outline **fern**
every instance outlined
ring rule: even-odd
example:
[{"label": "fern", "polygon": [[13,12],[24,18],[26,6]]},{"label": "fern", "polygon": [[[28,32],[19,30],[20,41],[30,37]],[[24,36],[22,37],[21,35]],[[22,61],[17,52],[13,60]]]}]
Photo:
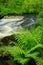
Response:
[{"label": "fern", "polygon": [[[38,25],[38,22],[37,25],[35,24],[34,28],[32,28],[32,32],[31,31],[26,30],[22,32],[20,32],[16,34],[15,33],[13,33],[13,38],[17,40],[17,42],[14,41],[12,41],[11,40],[9,41],[9,45],[8,46],[0,46],[0,58],[2,56],[4,57],[6,55],[10,54],[13,57],[12,59],[10,58],[9,62],[11,62],[14,63],[16,61],[22,64],[22,65],[29,65],[27,64],[29,60],[30,63],[31,57],[33,59],[36,61],[36,65],[43,65],[43,59],[41,58],[41,50],[43,47],[42,41],[43,41],[43,36],[42,35],[43,35],[43,28],[42,27],[43,27],[43,24]],[[15,45],[11,46],[10,44],[12,43],[14,43]],[[35,29],[35,26],[37,26]],[[2,39],[0,41],[3,42],[1,41]],[[38,26],[37,25],[38,25]],[[12,64],[13,65],[13,64]]]}]

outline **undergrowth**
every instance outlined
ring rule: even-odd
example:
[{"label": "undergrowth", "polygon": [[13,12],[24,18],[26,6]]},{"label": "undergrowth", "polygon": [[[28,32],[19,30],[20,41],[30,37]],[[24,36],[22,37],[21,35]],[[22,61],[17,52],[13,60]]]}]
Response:
[{"label": "undergrowth", "polygon": [[[37,22],[36,22],[34,26],[33,26],[31,31],[27,30],[24,31],[16,34],[13,33],[12,37],[13,35],[13,38],[9,38],[8,41],[9,39],[9,44],[8,45],[4,45],[4,43],[1,47],[0,45],[0,57],[4,57],[4,59],[2,60],[4,60],[6,56],[10,55],[10,59],[6,59],[7,63],[8,61],[10,65],[43,65],[43,60],[41,54],[43,55],[42,51],[43,53],[43,51],[40,50],[43,49],[43,22],[41,21]],[[2,39],[1,38],[0,43],[3,43]],[[15,40],[16,40],[16,41],[15,42]],[[6,40],[6,42],[7,42],[7,41]]]}]

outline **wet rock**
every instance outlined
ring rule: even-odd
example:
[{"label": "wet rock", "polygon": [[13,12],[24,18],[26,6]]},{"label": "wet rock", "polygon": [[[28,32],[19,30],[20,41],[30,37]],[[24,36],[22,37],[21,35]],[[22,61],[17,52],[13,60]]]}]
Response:
[{"label": "wet rock", "polygon": [[0,42],[0,46],[4,45],[2,44],[4,43]]},{"label": "wet rock", "polygon": [[13,38],[13,34],[12,36],[8,36],[3,38],[1,41],[3,44],[4,45],[9,45],[10,41],[13,41],[11,44],[12,45],[14,46],[15,44],[13,42],[18,42],[17,41],[17,40],[14,36]]},{"label": "wet rock", "polygon": [[10,16],[4,16],[5,19],[17,19],[21,20],[25,17],[23,16],[14,16],[8,15]]},{"label": "wet rock", "polygon": [[3,42],[3,45],[8,45],[9,43],[9,36],[8,38],[6,37],[2,39],[1,42]]}]

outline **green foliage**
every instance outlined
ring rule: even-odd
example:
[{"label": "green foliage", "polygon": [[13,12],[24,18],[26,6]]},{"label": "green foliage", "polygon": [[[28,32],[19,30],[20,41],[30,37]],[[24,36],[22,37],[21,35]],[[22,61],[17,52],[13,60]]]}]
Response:
[{"label": "green foliage", "polygon": [[11,14],[14,13],[18,14],[29,13],[36,13],[36,14],[40,12],[41,11],[43,11],[43,0],[0,0],[0,15],[5,15],[9,13]]},{"label": "green foliage", "polygon": [[[31,58],[33,58],[36,62],[37,65],[43,65],[43,59],[41,57],[41,48],[43,48],[43,43],[42,45],[43,37],[43,22],[42,21],[36,22],[31,31],[26,30],[17,34],[13,34],[13,37],[18,40],[17,41],[16,44],[13,40],[12,42],[17,45],[10,46],[12,45],[4,46],[0,46],[0,55],[0,56],[4,56],[9,54],[14,58],[10,59],[10,63],[12,60],[12,63],[14,63],[14,61],[17,61],[23,65],[26,65],[24,64],[28,65],[27,62],[30,61]],[[9,44],[11,42],[10,40]],[[1,52],[1,51],[5,51],[3,52]],[[13,64],[12,64],[12,65],[13,65]]]},{"label": "green foliage", "polygon": [[38,17],[43,18],[43,10],[39,12],[41,13],[38,14]]}]

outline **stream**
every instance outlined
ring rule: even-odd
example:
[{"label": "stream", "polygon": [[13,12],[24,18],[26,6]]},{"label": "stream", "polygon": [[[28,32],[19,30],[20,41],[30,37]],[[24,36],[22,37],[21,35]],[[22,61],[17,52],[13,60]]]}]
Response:
[{"label": "stream", "polygon": [[[37,22],[35,21],[39,19],[33,16],[23,16],[22,19],[20,15],[19,17],[13,18],[6,18],[0,19],[0,37],[3,37],[11,35],[12,30],[13,31],[17,31],[17,30],[20,26],[24,28],[29,28],[32,24],[33,26],[34,22]],[[43,20],[43,19],[39,18],[42,20]]]}]

